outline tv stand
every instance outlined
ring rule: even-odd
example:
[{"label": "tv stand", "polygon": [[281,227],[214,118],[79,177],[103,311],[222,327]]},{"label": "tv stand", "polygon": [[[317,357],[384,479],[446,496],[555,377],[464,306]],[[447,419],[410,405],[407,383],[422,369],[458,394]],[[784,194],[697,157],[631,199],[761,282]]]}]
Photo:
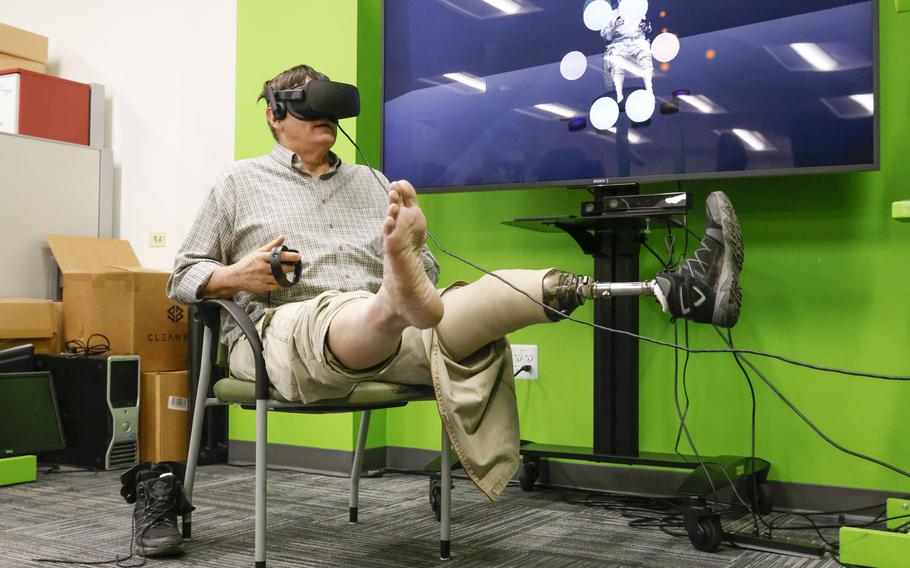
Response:
[{"label": "tv stand", "polygon": [[[705,498],[733,484],[740,495],[764,513],[771,512],[772,495],[766,482],[770,464],[762,459],[739,456],[702,456],[706,468],[701,468],[695,456],[641,451],[638,444],[639,434],[639,365],[637,340],[631,337],[594,329],[593,419],[593,447],[568,446],[523,442],[521,449],[523,460],[519,474],[522,488],[529,491],[537,481],[541,461],[547,459],[569,459],[593,462],[680,468],[693,470],[677,491],[684,498],[686,526],[693,544],[698,550],[715,551],[722,539],[736,536],[721,530],[719,518]],[[514,219],[503,224],[541,232],[564,232],[571,236],[585,253],[594,258],[594,279],[599,282],[639,282],[639,252],[642,230],[650,223],[672,223],[672,219],[691,208],[687,195],[680,209],[615,210],[610,201],[639,195],[638,184],[590,186],[601,215],[571,215]],[[598,325],[639,334],[639,298],[632,296],[594,302],[594,321]],[[814,556],[823,553],[810,546],[808,553]]]}]

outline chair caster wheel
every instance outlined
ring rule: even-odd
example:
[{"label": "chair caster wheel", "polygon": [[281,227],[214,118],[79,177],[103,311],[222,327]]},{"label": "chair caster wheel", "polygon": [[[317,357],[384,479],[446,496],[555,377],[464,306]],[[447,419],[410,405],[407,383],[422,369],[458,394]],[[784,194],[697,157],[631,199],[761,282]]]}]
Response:
[{"label": "chair caster wheel", "polygon": [[771,514],[773,510],[774,502],[774,496],[771,488],[767,482],[760,482],[753,486],[750,482],[747,486],[747,502],[754,508],[755,512],[763,516]]},{"label": "chair caster wheel", "polygon": [[717,551],[721,543],[723,534],[719,517],[713,516],[700,518],[694,530],[688,531],[688,536],[694,547],[698,550],[705,552],[713,552]]},{"label": "chair caster wheel", "polygon": [[531,460],[533,461],[524,461],[519,468],[519,483],[523,491],[532,491],[535,484],[538,478],[539,472],[539,462]]}]

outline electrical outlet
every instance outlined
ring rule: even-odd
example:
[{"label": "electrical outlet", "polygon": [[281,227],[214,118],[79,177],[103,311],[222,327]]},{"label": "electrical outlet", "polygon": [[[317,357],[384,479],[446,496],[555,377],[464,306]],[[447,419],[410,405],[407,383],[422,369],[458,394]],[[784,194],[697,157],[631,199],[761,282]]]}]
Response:
[{"label": "electrical outlet", "polygon": [[534,380],[538,379],[538,345],[524,345],[512,344],[511,347],[513,362],[513,370],[517,371],[525,365],[530,365],[531,371],[522,371],[515,376],[515,379]]},{"label": "electrical outlet", "polygon": [[149,247],[166,247],[166,232],[153,232],[149,234]]}]

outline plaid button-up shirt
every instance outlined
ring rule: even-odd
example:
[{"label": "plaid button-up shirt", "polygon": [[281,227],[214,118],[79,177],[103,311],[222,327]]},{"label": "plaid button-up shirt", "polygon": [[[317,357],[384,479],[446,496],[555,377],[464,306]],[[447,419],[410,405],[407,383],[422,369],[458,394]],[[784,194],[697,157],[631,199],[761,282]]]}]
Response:
[{"label": "plaid button-up shirt", "polygon": [[[177,301],[186,304],[198,301],[212,273],[216,268],[234,263],[247,254],[284,235],[286,246],[300,251],[303,267],[300,281],[294,286],[269,293],[239,292],[234,299],[257,322],[266,308],[310,299],[327,290],[347,291],[362,290],[376,293],[382,282],[384,252],[382,226],[387,207],[387,198],[366,166],[345,164],[333,153],[329,153],[333,164],[329,171],[315,178],[300,170],[298,156],[277,143],[270,154],[233,163],[220,174],[202,205],[190,230],[175,259],[174,270],[167,287],[168,296]],[[424,267],[432,282],[438,282],[439,265],[428,249],[424,246]],[[221,339],[230,344],[241,334],[232,321],[224,321]],[[379,172],[380,179],[387,190],[389,181]]]}]

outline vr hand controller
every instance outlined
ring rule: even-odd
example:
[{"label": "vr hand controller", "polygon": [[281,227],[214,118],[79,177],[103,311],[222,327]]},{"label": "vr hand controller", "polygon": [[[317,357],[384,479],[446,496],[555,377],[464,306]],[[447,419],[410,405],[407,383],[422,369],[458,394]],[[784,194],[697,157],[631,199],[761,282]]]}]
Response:
[{"label": "vr hand controller", "polygon": [[[282,252],[291,252],[295,253],[300,252],[283,245],[274,247],[270,252],[269,261],[273,277],[284,288],[290,287],[299,282],[302,271],[302,261],[290,262],[282,262],[280,256]],[[281,265],[294,266],[293,279],[288,279]]]}]

